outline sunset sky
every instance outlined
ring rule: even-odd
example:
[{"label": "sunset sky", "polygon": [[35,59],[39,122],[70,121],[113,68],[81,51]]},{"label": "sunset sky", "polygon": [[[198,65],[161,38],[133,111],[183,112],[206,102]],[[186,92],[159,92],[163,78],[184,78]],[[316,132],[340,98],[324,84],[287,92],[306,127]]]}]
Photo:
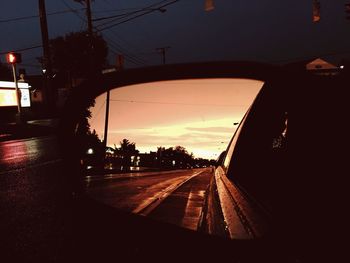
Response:
[{"label": "sunset sky", "polygon": [[[200,80],[183,80],[155,82],[128,86],[111,91],[110,102],[109,124],[107,145],[111,146],[116,145],[124,138],[136,143],[136,148],[141,152],[156,151],[158,146],[169,147],[179,145],[183,146],[196,157],[211,158],[216,158],[226,147],[236,128],[234,123],[240,121],[264,83],[259,81],[243,79],[202,79]],[[91,128],[96,130],[100,138],[103,139],[103,133],[105,117],[106,93],[97,98],[95,106],[91,109],[92,115],[90,122]]]}]

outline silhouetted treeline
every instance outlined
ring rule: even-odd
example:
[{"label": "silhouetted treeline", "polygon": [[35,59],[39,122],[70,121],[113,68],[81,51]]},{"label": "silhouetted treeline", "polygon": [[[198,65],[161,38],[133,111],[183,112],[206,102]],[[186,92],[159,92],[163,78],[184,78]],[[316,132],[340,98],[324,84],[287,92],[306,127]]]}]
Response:
[{"label": "silhouetted treeline", "polygon": [[99,168],[106,169],[111,169],[115,170],[128,171],[133,169],[138,170],[142,168],[169,169],[189,169],[203,167],[207,167],[211,165],[215,165],[215,160],[210,160],[202,158],[195,158],[193,154],[188,152],[185,147],[181,146],[169,147],[170,148],[161,147],[157,147],[157,151],[146,153],[140,153],[136,148],[136,144],[126,139],[121,140],[118,146],[114,144],[114,147],[106,147],[106,148],[103,154],[101,151],[103,144],[97,135],[95,131],[87,133],[86,138],[87,143],[86,145],[84,162],[86,166],[93,167],[99,166]]}]

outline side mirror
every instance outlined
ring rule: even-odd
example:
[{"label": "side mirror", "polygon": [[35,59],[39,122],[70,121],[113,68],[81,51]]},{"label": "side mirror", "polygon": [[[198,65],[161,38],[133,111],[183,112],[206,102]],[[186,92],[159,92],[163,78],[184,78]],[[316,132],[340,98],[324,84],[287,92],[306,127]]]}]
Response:
[{"label": "side mirror", "polygon": [[237,127],[234,123],[241,120],[265,82],[271,79],[275,69],[267,66],[247,63],[207,63],[203,64],[180,65],[133,70],[108,74],[96,78],[85,83],[73,93],[67,105],[65,119],[62,124],[62,146],[67,154],[67,158],[76,172],[75,177],[76,192],[111,211],[126,213],[131,216],[137,215],[146,217],[153,222],[161,222],[208,234],[215,234],[205,220],[213,199],[208,190],[213,182],[214,167],[219,166],[226,154],[225,148],[228,144]]}]

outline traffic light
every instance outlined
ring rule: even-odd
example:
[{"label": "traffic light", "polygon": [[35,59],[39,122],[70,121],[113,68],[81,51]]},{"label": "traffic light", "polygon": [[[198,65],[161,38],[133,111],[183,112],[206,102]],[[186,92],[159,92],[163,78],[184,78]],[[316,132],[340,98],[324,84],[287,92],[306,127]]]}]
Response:
[{"label": "traffic light", "polygon": [[313,22],[315,23],[320,21],[321,17],[321,6],[319,1],[317,0],[313,0]]},{"label": "traffic light", "polygon": [[214,0],[206,0],[205,3],[205,11],[210,11],[214,9]]},{"label": "traffic light", "polygon": [[7,62],[10,64],[16,64],[21,63],[22,59],[21,60],[21,55],[20,53],[16,53],[10,52],[12,53],[8,53],[6,56]]},{"label": "traffic light", "polygon": [[347,17],[346,17],[349,21],[350,19],[350,2],[346,4],[345,5],[345,11],[347,15]]}]

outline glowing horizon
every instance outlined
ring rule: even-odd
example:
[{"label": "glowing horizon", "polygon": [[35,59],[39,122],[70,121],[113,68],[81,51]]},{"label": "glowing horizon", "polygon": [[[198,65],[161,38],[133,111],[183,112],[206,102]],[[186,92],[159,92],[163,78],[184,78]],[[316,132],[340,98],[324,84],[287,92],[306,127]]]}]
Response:
[{"label": "glowing horizon", "polygon": [[[242,79],[199,79],[197,80],[187,80],[165,81],[133,85],[112,90],[110,96],[109,128],[108,132],[107,145],[112,147],[119,144],[124,138],[136,144],[136,148],[141,152],[157,151],[157,147],[174,147],[178,145],[185,147],[189,153],[193,153],[196,158],[216,159],[219,154],[226,148],[236,128],[234,123],[240,122],[249,107],[263,84],[261,81]],[[95,129],[100,139],[103,139],[105,104],[106,94],[97,97],[95,107],[91,108],[92,116],[90,120],[91,129]]]}]

